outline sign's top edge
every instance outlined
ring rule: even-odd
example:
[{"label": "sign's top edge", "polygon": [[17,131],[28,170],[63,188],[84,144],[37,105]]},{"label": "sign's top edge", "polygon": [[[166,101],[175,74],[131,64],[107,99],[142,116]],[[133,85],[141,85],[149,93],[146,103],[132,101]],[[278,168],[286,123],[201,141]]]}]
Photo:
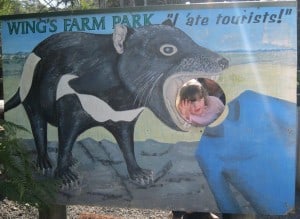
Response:
[{"label": "sign's top edge", "polygon": [[180,4],[166,5],[140,6],[136,7],[112,8],[95,9],[85,10],[73,10],[52,12],[34,13],[23,14],[9,15],[0,16],[0,20],[21,19],[31,18],[48,17],[70,15],[80,15],[87,14],[104,13],[102,14],[109,13],[126,13],[147,11],[156,10],[156,11],[169,10],[192,9],[201,9],[226,8],[235,7],[233,8],[240,7],[267,7],[290,6],[295,6],[296,8],[297,1],[283,1],[267,2],[253,1],[233,2],[229,2],[223,1],[225,2],[219,2],[209,3],[211,2],[203,3]]}]

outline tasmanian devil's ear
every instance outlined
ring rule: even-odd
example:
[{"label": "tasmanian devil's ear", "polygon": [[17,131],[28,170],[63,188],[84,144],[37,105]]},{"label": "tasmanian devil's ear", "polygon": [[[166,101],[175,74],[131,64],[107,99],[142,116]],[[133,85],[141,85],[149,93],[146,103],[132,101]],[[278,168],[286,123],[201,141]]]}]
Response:
[{"label": "tasmanian devil's ear", "polygon": [[166,20],[162,23],[163,25],[174,26],[173,22],[169,19]]},{"label": "tasmanian devil's ear", "polygon": [[123,45],[127,35],[132,34],[133,30],[133,29],[127,27],[127,26],[119,24],[118,23],[115,27],[115,30],[113,34],[113,44],[117,52],[117,53],[122,54],[124,51],[124,45]]}]

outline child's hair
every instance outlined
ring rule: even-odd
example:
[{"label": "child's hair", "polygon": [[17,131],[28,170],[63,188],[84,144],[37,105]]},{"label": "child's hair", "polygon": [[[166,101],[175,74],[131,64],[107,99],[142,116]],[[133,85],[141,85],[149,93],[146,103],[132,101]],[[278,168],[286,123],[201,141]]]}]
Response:
[{"label": "child's hair", "polygon": [[206,90],[201,84],[201,83],[196,80],[193,79],[184,84],[182,88],[180,89],[179,94],[179,102],[183,101],[184,100],[188,100],[193,102],[200,99],[204,98],[205,105],[207,105],[207,98],[208,94]]}]

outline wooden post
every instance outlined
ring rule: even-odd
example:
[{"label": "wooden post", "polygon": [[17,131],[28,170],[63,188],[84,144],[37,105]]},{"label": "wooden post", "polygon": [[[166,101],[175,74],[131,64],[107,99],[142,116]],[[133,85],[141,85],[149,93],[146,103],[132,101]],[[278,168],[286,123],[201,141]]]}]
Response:
[{"label": "wooden post", "polygon": [[[300,13],[300,5],[298,2],[297,7],[297,12],[298,10],[297,17],[297,48],[298,52],[297,69],[297,81],[299,81],[300,73],[300,61],[299,57],[300,57],[299,53],[300,49]],[[297,159],[296,178],[296,187],[299,192],[300,188],[300,172],[299,174],[300,168],[300,146],[299,148],[300,142],[300,136],[299,132],[298,130],[297,136]],[[300,102],[299,85],[297,85],[297,96],[298,114],[298,129],[299,131],[300,125]]]},{"label": "wooden post", "polygon": [[65,219],[67,218],[66,209],[66,205],[58,205],[52,204],[54,205],[50,205],[49,208],[45,209],[39,209],[39,219]]},{"label": "wooden post", "polygon": [[[300,169],[300,159],[299,161],[300,157],[300,133],[298,130],[297,136],[297,154],[296,159],[297,163],[296,172],[296,185],[297,191],[300,191],[300,171],[299,173]],[[300,128],[300,108],[298,105],[298,129]]]}]

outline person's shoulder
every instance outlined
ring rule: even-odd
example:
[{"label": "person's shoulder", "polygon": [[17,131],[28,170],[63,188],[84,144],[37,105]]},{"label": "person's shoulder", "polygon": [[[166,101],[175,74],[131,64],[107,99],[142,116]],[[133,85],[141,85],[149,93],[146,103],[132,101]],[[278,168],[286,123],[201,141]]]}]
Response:
[{"label": "person's shoulder", "polygon": [[208,101],[210,101],[214,103],[219,103],[223,105],[224,105],[220,99],[218,97],[214,96],[208,96]]},{"label": "person's shoulder", "polygon": [[223,111],[224,107],[225,107],[223,103],[218,97],[212,96],[208,96],[208,103],[209,107],[217,108],[220,110],[218,111]]}]

